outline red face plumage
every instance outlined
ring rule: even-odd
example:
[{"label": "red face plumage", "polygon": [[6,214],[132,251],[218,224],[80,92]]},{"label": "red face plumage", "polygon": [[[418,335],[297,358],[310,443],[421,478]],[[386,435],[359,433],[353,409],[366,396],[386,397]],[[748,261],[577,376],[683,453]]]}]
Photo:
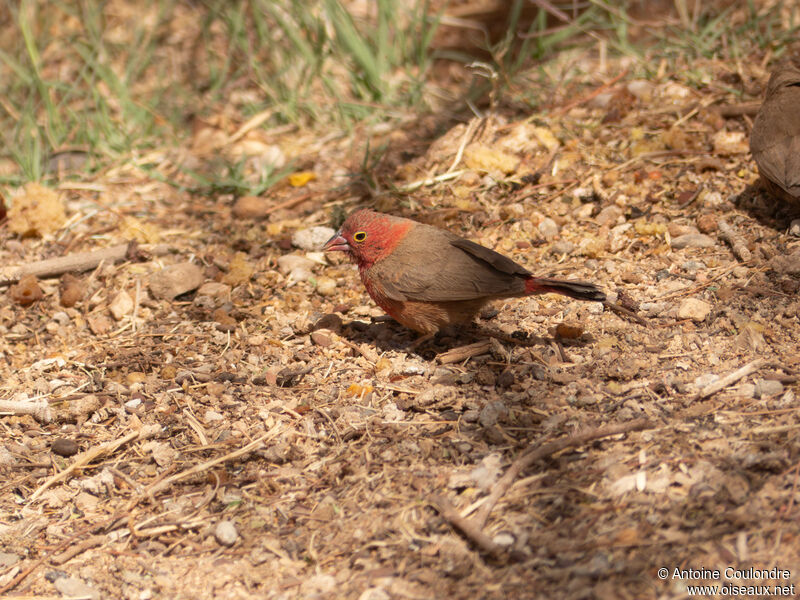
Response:
[{"label": "red face plumage", "polygon": [[351,214],[342,225],[338,232],[322,247],[324,251],[344,251],[362,268],[367,268],[382,258],[388,256],[401,241],[413,222],[372,211],[367,209],[363,209]]}]

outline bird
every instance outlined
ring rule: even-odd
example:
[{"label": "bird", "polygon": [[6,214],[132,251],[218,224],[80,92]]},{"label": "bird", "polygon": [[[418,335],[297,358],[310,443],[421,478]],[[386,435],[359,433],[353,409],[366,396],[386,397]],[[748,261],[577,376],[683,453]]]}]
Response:
[{"label": "bird", "polygon": [[768,81],[765,99],[758,112],[754,121],[750,139],[750,148],[764,186],[771,195],[791,203],[800,203],[800,58],[784,61],[775,68]]},{"label": "bird", "polygon": [[323,251],[344,251],[356,265],[367,292],[379,307],[401,324],[422,334],[417,343],[429,339],[446,327],[470,324],[478,312],[491,300],[553,292],[581,300],[603,302],[607,297],[596,285],[586,282],[535,277],[524,267],[502,254],[446,230],[405,218],[377,212],[370,209],[360,209],[350,215],[335,234],[324,244]]}]

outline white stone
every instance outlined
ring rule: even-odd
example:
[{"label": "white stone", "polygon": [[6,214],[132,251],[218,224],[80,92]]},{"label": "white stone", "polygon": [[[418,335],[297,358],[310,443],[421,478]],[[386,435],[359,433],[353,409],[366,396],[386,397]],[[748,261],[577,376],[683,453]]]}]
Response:
[{"label": "white stone", "polygon": [[702,300],[695,298],[687,298],[680,304],[678,311],[678,319],[690,319],[696,322],[702,322],[708,315],[711,311],[712,305]]},{"label": "white stone", "polygon": [[288,254],[282,256],[277,259],[277,263],[279,271],[284,274],[288,274],[294,270],[300,268],[304,269],[308,271],[316,264],[311,260],[304,256],[295,254]]},{"label": "white stone", "polygon": [[238,540],[238,533],[233,522],[228,520],[222,520],[217,523],[214,532],[215,539],[222,545],[227,546],[231,546]]},{"label": "white stone", "polygon": [[318,250],[333,236],[335,232],[332,228],[323,226],[316,226],[296,231],[292,237],[292,244],[297,247],[307,250]]},{"label": "white stone", "polygon": [[320,295],[326,296],[330,296],[334,294],[336,290],[337,285],[335,280],[329,277],[322,276],[318,278],[316,287],[317,291]]},{"label": "white stone", "polygon": [[109,310],[114,318],[119,321],[132,312],[134,307],[134,302],[130,295],[125,290],[121,290],[115,297],[109,305]]}]

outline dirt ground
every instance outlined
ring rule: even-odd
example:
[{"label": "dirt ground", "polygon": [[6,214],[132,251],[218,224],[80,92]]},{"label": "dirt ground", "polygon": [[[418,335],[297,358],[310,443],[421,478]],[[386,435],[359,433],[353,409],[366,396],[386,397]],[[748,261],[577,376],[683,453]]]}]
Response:
[{"label": "dirt ground", "polygon": [[[46,222],[62,223],[44,236],[20,237],[8,223],[0,230],[2,277],[14,276],[12,266],[139,242],[99,265],[90,261],[71,283],[52,273],[21,287],[4,286],[0,306],[2,399],[43,403],[37,413],[1,417],[0,588],[11,596],[90,598],[357,598],[361,600],[444,598],[685,598],[694,580],[673,570],[720,570],[701,579],[716,584],[800,586],[800,446],[798,423],[800,236],[794,212],[760,192],[746,141],[768,73],[765,63],[703,63],[708,79],[699,86],[688,69],[635,80],[622,61],[599,61],[589,52],[566,57],[554,67],[583,74],[544,90],[551,101],[535,114],[485,106],[483,116],[428,117],[342,136],[321,136],[286,128],[235,133],[239,124],[209,123],[179,152],[141,158],[163,166],[207,156],[224,145],[257,144],[295,159],[297,177],[274,188],[264,200],[178,191],[133,164],[90,182],[63,181]],[[623,310],[551,296],[502,301],[481,316],[480,326],[520,339],[500,341],[472,331],[444,336],[414,352],[414,334],[381,316],[344,258],[319,254],[319,242],[349,211],[364,205],[442,226],[511,256],[537,274],[596,281]],[[516,457],[545,446],[490,506],[488,498]],[[29,187],[14,200],[35,220],[49,193]],[[365,140],[382,150],[370,179],[361,170]],[[604,427],[629,427],[629,432],[544,446]],[[724,569],[786,569],[761,578]],[[714,389],[714,382],[744,367],[745,371]]]}]

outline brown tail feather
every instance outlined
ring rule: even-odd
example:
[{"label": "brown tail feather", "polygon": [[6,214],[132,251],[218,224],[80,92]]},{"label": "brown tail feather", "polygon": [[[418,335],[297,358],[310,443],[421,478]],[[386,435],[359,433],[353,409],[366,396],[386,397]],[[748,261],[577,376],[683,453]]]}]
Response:
[{"label": "brown tail feather", "polygon": [[528,294],[556,293],[580,300],[604,302],[606,297],[603,291],[593,284],[585,282],[532,277],[526,280],[525,292]]}]

